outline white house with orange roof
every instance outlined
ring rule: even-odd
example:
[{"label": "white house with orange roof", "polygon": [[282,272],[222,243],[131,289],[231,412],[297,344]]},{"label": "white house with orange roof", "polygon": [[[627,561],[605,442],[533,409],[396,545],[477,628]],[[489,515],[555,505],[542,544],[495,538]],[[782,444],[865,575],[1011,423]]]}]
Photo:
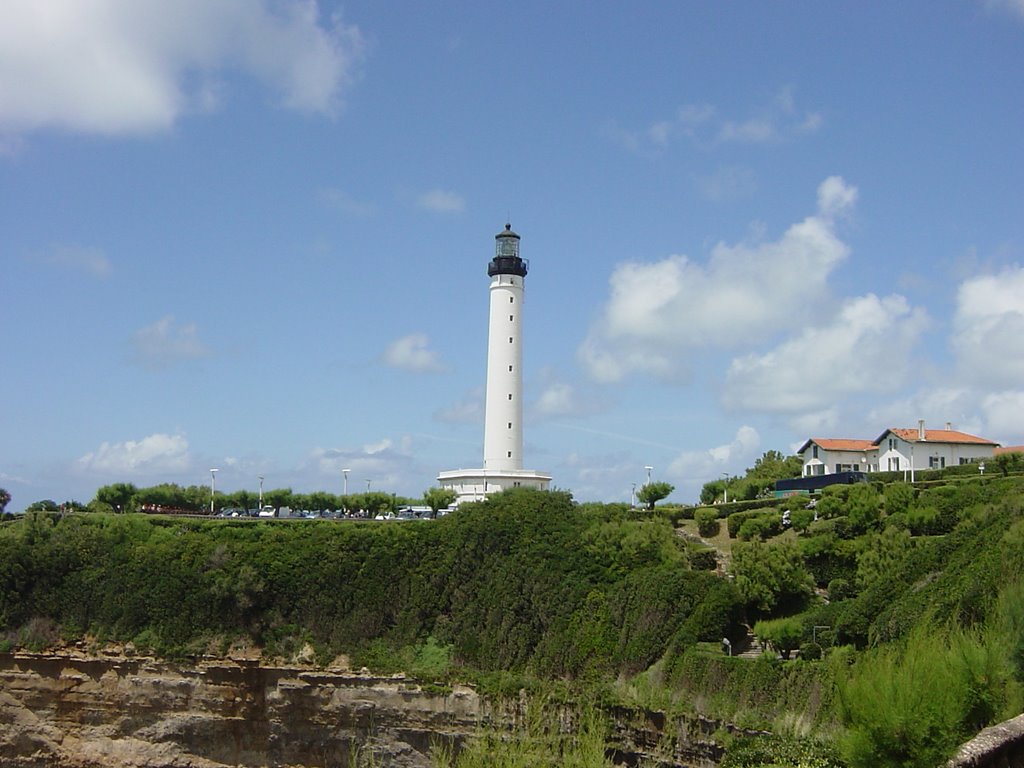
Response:
[{"label": "white house with orange roof", "polygon": [[947,423],[945,429],[937,430],[926,429],[924,421],[920,420],[917,429],[887,429],[873,442],[878,452],[878,463],[880,471],[895,471],[929,469],[936,469],[978,462],[993,457],[999,444],[987,439],[955,430]]},{"label": "white house with orange roof", "polygon": [[909,471],[975,463],[994,456],[1000,444],[987,439],[955,430],[947,423],[945,429],[925,429],[924,421],[920,420],[917,428],[888,428],[875,440],[823,438],[809,438],[797,452],[803,460],[803,476],[817,476],[844,472]]},{"label": "white house with orange roof", "polygon": [[797,452],[803,460],[803,476],[813,476],[852,471],[871,472],[878,470],[877,448],[871,440],[835,438],[809,438]]}]

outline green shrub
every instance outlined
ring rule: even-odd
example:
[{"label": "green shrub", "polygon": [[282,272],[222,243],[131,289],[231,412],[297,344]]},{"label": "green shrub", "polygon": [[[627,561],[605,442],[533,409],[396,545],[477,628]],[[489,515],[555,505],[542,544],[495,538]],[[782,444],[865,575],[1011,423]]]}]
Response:
[{"label": "green shrub", "polygon": [[702,570],[707,571],[716,569],[718,564],[716,550],[712,548],[695,548],[690,551],[688,556],[690,565],[694,570]]},{"label": "green shrub", "polygon": [[704,537],[712,537],[718,534],[720,525],[717,510],[704,508],[700,508],[694,514],[694,518],[697,524],[699,534]]},{"label": "green shrub", "polygon": [[843,578],[835,578],[830,581],[827,588],[829,599],[832,601],[842,600],[851,597],[854,593],[852,586],[848,580]]},{"label": "green shrub", "polygon": [[992,720],[1006,691],[1006,676],[1000,665],[998,651],[979,636],[920,625],[911,632],[904,647],[888,646],[873,651],[858,662],[849,676],[840,683],[840,711],[848,731],[842,743],[847,761],[855,768],[895,765],[928,768],[943,764],[965,738]]},{"label": "green shrub", "polygon": [[756,636],[763,642],[771,646],[774,651],[780,654],[783,659],[788,660],[792,651],[799,647],[803,629],[801,622],[797,618],[787,617],[773,620],[764,620],[756,622],[753,630]]},{"label": "green shrub", "polygon": [[808,738],[787,738],[776,735],[764,735],[739,739],[729,746],[720,764],[720,768],[779,768],[791,766],[798,768],[845,768],[842,760],[830,745]]},{"label": "green shrub", "polygon": [[885,486],[884,495],[884,502],[886,514],[890,516],[905,513],[911,505],[914,499],[914,489],[910,484],[902,482],[894,482]]}]

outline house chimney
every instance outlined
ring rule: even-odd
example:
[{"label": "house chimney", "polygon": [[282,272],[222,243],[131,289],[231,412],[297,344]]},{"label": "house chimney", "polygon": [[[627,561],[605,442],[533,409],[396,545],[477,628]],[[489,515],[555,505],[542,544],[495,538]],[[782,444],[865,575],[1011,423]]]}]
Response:
[{"label": "house chimney", "polygon": [[925,421],[924,419],[918,419],[918,440],[922,441],[926,440]]},{"label": "house chimney", "polygon": [[953,427],[952,422],[947,421],[945,425],[945,429],[948,431],[952,431]]}]

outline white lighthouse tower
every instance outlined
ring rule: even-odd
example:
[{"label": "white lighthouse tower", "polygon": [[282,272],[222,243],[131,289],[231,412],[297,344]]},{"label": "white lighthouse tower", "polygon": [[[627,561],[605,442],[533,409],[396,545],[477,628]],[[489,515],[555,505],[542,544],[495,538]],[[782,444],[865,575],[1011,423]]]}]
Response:
[{"label": "white lighthouse tower", "polygon": [[527,487],[548,490],[551,479],[549,474],[523,469],[523,432],[522,425],[523,403],[522,371],[524,282],[530,264],[519,256],[520,237],[507,223],[503,232],[497,233],[495,254],[488,266],[488,274],[491,278],[485,411],[483,468],[441,472],[438,477],[439,485],[458,492],[459,502],[483,499],[491,493],[517,487]]}]

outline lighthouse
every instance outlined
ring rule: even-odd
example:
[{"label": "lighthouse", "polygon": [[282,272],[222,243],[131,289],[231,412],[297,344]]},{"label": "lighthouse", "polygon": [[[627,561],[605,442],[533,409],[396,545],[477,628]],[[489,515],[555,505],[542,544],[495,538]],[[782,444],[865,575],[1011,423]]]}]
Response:
[{"label": "lighthouse", "polygon": [[441,472],[438,477],[439,485],[457,491],[459,502],[480,500],[495,492],[524,486],[547,491],[552,477],[545,473],[523,469],[523,320],[525,284],[529,263],[520,256],[520,236],[507,224],[495,237],[495,253],[488,265],[487,272],[490,279],[487,368],[486,373],[483,468],[479,469],[463,469]]}]

